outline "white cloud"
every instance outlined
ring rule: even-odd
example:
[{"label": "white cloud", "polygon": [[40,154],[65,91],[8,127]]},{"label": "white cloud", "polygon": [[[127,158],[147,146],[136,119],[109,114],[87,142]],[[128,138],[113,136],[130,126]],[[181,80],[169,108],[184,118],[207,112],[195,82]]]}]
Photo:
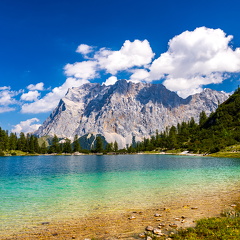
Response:
[{"label": "white cloud", "polygon": [[10,90],[12,88],[9,86],[2,86],[4,87],[0,87],[0,91],[3,90]]},{"label": "white cloud", "polygon": [[166,88],[172,90],[170,91],[175,91],[179,94],[178,95],[184,98],[188,97],[188,96],[193,94],[202,92],[203,88],[202,86],[205,85],[213,83],[216,84],[221,83],[226,77],[226,76],[220,73],[213,73],[206,76],[202,76],[198,75],[190,79],[186,78],[172,78],[168,77],[164,82],[164,84]]},{"label": "white cloud", "polygon": [[240,71],[240,48],[233,50],[229,45],[233,37],[232,35],[227,36],[221,29],[211,29],[204,27],[200,27],[191,32],[190,31],[186,31],[170,40],[169,43],[169,47],[168,51],[162,54],[158,59],[154,60],[150,68],[150,73],[149,80],[167,79],[162,83],[169,89],[178,92],[181,96],[186,97],[186,96],[199,91],[205,85],[212,83],[221,83],[225,78],[223,73],[227,72],[232,73]]},{"label": "white cloud", "polygon": [[10,87],[9,87],[3,86],[5,87],[0,87],[0,113],[8,112],[16,110],[16,108],[11,105],[17,105],[20,103],[14,98],[21,93],[22,93],[22,90],[16,91],[12,91]]},{"label": "white cloud", "polygon": [[32,103],[27,104],[23,104],[21,112],[24,113],[40,113],[52,111],[57,105],[59,101],[62,97],[64,97],[67,92],[68,89],[74,87],[78,87],[85,83],[89,83],[88,82],[87,80],[81,80],[73,78],[67,78],[64,84],[59,87],[55,87],[52,91],[47,94],[42,98]]},{"label": "white cloud", "polygon": [[0,105],[6,106],[9,105],[16,104],[17,102],[13,97],[17,95],[18,93],[14,91],[7,90],[4,90],[0,91]]},{"label": "white cloud", "polygon": [[135,82],[148,81],[149,77],[149,72],[147,70],[143,69],[135,69],[132,71],[133,73],[130,78],[130,81]]},{"label": "white cloud", "polygon": [[95,55],[93,58],[97,60],[99,65],[101,69],[105,69],[108,73],[110,73],[114,75],[119,71],[128,70],[133,67],[141,67],[150,63],[151,62],[153,57],[154,57],[154,53],[153,53],[149,43],[147,40],[142,41],[138,40],[131,42],[128,40],[126,40],[122,47],[119,51],[112,51],[105,48],[100,49]]},{"label": "white cloud", "polygon": [[117,77],[113,76],[109,77],[105,82],[101,83],[107,86],[112,85],[113,85],[118,81]]},{"label": "white cloud", "polygon": [[[204,85],[221,83],[226,77],[225,73],[231,73],[240,72],[240,47],[234,50],[229,46],[233,36],[228,36],[220,29],[212,29],[204,27],[200,27],[192,31],[186,31],[170,40],[168,44],[168,50],[153,61],[154,54],[147,39],[143,41],[137,40],[132,41],[126,40],[123,45],[119,50],[115,51],[106,48],[102,48],[97,51],[91,46],[84,44],[79,45],[76,52],[81,53],[86,60],[65,65],[64,72],[67,77],[66,82],[59,87],[56,87],[50,92],[40,99],[38,91],[44,90],[43,82],[35,85],[31,84],[27,88],[31,91],[20,96],[22,100],[31,101],[35,102],[22,105],[21,113],[34,113],[47,112],[53,110],[57,105],[59,101],[66,93],[69,88],[79,86],[105,74],[112,74],[103,84],[108,85],[114,84],[117,80],[118,76],[123,70],[133,74],[129,77],[129,81],[138,82],[142,81],[149,82],[156,80],[163,80],[163,84],[169,89],[177,92],[180,96],[185,97],[191,94],[202,91]],[[9,99],[5,98],[6,102],[12,100],[11,96]],[[92,59],[86,55],[91,53]],[[2,89],[6,92],[10,89]],[[0,104],[1,102],[1,94],[0,96]]]},{"label": "white cloud", "polygon": [[16,109],[12,107],[4,106],[0,106],[0,113],[10,112],[11,111],[15,111]]},{"label": "white cloud", "polygon": [[97,77],[98,75],[96,71],[97,71],[97,63],[94,61],[84,61],[82,62],[77,62],[73,64],[68,64],[64,67],[65,73],[66,75],[70,77],[71,76],[76,78],[88,80],[89,79],[93,79]]},{"label": "white cloud", "polygon": [[39,119],[35,118],[31,118],[33,119],[29,119],[25,121],[21,121],[19,124],[15,125],[13,129],[12,128],[11,132],[19,134],[22,132],[27,133],[31,133],[37,130],[41,125],[42,124],[34,124],[32,123],[39,122]]},{"label": "white cloud", "polygon": [[32,84],[28,85],[27,88],[27,89],[31,91],[35,90],[39,90],[40,91],[44,90],[44,83],[42,82],[38,83],[36,85]]},{"label": "white cloud", "polygon": [[41,94],[37,91],[30,91],[27,93],[22,94],[20,99],[24,101],[37,101],[37,100],[40,95]]},{"label": "white cloud", "polygon": [[86,55],[93,51],[93,47],[85,44],[80,44],[82,45],[79,45],[76,51],[76,52],[80,53],[84,55]]}]

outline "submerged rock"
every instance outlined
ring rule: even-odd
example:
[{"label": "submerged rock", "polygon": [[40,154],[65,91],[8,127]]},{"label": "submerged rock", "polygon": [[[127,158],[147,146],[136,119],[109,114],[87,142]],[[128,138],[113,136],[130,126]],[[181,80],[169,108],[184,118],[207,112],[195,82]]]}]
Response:
[{"label": "submerged rock", "polygon": [[51,223],[49,222],[43,222],[40,224],[45,225],[49,225]]}]

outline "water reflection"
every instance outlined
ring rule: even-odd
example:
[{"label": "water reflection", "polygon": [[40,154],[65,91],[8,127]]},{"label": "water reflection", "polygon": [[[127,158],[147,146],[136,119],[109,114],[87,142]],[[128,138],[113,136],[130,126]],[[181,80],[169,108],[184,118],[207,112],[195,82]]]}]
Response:
[{"label": "water reflection", "polygon": [[0,158],[0,177],[9,176],[30,176],[53,175],[74,173],[107,172],[139,171],[140,170],[147,171],[164,169],[163,170],[208,168],[237,167],[240,165],[240,159],[215,158],[199,157],[193,157],[165,155],[115,155],[111,156],[107,155],[99,156],[91,155],[93,156],[38,156],[8,157]]}]

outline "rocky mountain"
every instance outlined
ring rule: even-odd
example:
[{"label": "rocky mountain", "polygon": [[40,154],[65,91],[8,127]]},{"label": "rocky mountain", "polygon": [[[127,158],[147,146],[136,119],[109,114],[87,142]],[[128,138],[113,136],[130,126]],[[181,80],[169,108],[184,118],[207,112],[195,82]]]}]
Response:
[{"label": "rocky mountain", "polygon": [[82,136],[90,133],[103,135],[108,142],[112,142],[117,141],[120,148],[132,143],[132,137],[135,136],[137,140],[141,140],[145,137],[148,137],[157,130],[162,131],[168,126],[176,125],[183,121],[188,121],[192,116],[197,122],[199,117],[200,112],[204,110],[208,114],[216,110],[219,104],[223,102],[228,98],[228,94],[208,89],[205,89],[202,93],[196,94],[183,99],[175,93],[168,90],[161,84],[139,83],[128,82],[125,80],[119,80],[113,85],[109,86],[101,85],[97,83],[88,83],[76,88],[69,89],[65,97],[60,100],[59,104],[43,124],[35,133],[39,137],[47,135],[51,136],[55,134],[59,137],[66,137],[72,139],[75,135]]}]

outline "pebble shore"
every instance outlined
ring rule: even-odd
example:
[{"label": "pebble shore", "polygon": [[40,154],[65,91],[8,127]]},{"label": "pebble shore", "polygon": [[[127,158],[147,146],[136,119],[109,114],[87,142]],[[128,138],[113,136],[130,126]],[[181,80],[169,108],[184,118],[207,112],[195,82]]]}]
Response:
[{"label": "pebble shore", "polygon": [[143,239],[150,240],[154,237],[166,240],[170,240],[173,235],[177,233],[178,229],[190,227],[194,227],[197,219],[209,217],[218,217],[223,210],[234,208],[240,199],[240,191],[227,192],[224,196],[221,194],[213,196],[203,196],[199,199],[190,200],[186,199],[177,199],[167,205],[163,206],[160,204],[147,209],[127,209],[127,208],[120,211],[102,212],[94,212],[85,218],[74,219],[70,220],[61,220],[53,222],[39,222],[36,226],[26,227],[19,232],[5,232],[0,234],[0,239],[5,240],[33,240],[38,239],[51,240],[60,239],[69,240],[67,239],[89,240],[93,239],[106,240],[129,239],[130,240]]}]

